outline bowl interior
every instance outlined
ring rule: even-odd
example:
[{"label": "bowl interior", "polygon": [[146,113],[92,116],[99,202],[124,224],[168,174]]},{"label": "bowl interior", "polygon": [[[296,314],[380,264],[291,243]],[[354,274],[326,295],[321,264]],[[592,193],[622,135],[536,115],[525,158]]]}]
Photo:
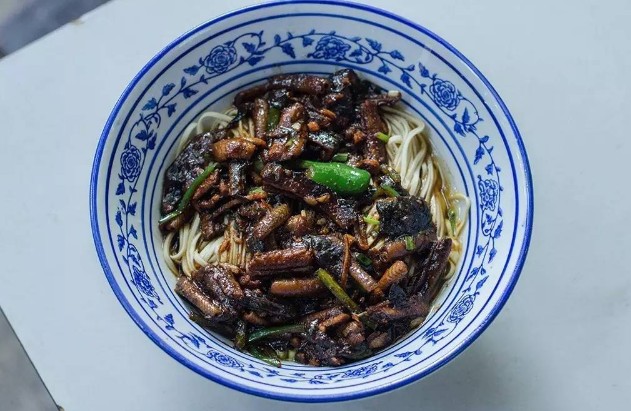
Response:
[{"label": "bowl interior", "polygon": [[[111,286],[127,311],[149,337],[179,361],[203,375],[227,385],[263,396],[298,401],[324,401],[348,399],[385,391],[426,375],[461,351],[479,334],[501,307],[517,279],[529,240],[532,205],[529,170],[522,142],[505,106],[480,73],[447,43],[426,30],[400,18],[371,8],[347,3],[290,2],[261,5],[223,16],[182,36],[153,59],[132,82],[119,101],[107,123],[96,154],[91,187],[92,224],[98,253]],[[456,274],[439,295],[437,309],[424,324],[400,342],[366,360],[336,368],[318,368],[288,363],[278,370],[232,348],[224,341],[188,320],[186,304],[172,291],[175,279],[161,258],[161,236],[157,227],[162,176],[174,157],[176,143],[183,130],[206,109],[221,111],[229,106],[235,93],[275,74],[304,72],[326,74],[347,66],[384,88],[402,90],[405,109],[424,120],[433,145],[456,187],[471,199],[470,219],[462,235],[464,250]]]}]

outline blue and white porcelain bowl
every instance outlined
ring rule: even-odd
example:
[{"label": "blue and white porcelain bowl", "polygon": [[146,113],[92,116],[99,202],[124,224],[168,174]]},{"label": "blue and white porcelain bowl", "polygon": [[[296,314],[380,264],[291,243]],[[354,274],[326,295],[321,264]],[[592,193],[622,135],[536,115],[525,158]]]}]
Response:
[{"label": "blue and white porcelain bowl", "polygon": [[[335,1],[290,1],[255,6],[222,16],[182,35],[153,58],[129,84],[108,119],[96,151],[91,182],[91,223],[98,255],[115,295],[141,330],[172,357],[203,376],[242,391],[275,399],[315,402],[345,400],[369,396],[403,386],[432,372],[466,348],[489,324],[506,301],[517,280],[526,255],[531,233],[533,207],[532,184],[526,153],[518,131],[504,103],[483,75],[461,54],[447,42],[421,26],[390,13],[362,5]],[[455,277],[439,296],[440,308],[427,319],[426,323],[396,344],[370,358],[337,368],[322,368],[286,362],[279,370],[232,348],[228,342],[204,330],[188,319],[186,305],[173,291],[175,279],[161,258],[161,236],[157,225],[162,175],[174,156],[177,139],[186,126],[207,108],[226,109],[237,91],[260,82],[273,74],[305,72],[327,74],[346,66],[387,89],[401,89],[405,108],[426,121],[432,142],[449,171],[454,184],[471,198],[470,220],[463,233],[464,252]]]}]

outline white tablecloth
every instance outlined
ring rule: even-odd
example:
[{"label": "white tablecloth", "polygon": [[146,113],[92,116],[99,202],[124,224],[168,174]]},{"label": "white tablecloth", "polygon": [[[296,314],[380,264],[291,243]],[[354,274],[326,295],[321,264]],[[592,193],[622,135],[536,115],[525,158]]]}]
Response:
[{"label": "white tablecloth", "polygon": [[486,75],[510,108],[524,138],[534,174],[535,207],[534,234],[527,262],[513,295],[495,322],[473,345],[448,365],[421,381],[393,393],[342,405],[283,404],[243,394],[206,380],[175,361],[153,344],[124,312],[107,283],[94,250],[88,215],[88,187],[93,155],[103,124],[121,91],[141,66],[175,36],[206,20],[249,2],[244,0],[226,2],[150,0],[116,0],[0,61],[0,231],[0,304],[56,401],[67,410],[181,410],[214,409],[303,410],[342,407],[351,410],[482,410],[629,409],[631,402],[631,271],[625,259],[631,251],[628,223],[630,214],[631,112],[626,101],[631,98],[631,3],[627,1],[458,1],[410,2],[406,0],[365,1],[415,20],[450,41]]}]

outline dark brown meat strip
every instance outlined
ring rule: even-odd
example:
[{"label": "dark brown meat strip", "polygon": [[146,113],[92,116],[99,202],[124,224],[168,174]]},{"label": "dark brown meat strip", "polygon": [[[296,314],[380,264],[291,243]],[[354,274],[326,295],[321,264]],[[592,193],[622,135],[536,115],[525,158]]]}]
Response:
[{"label": "dark brown meat strip", "polygon": [[217,237],[223,233],[225,229],[225,225],[221,222],[217,222],[211,219],[211,214],[207,212],[202,212],[204,213],[200,213],[200,224],[203,240],[209,241]]},{"label": "dark brown meat strip", "polygon": [[261,286],[261,280],[259,279],[253,279],[250,275],[246,274],[239,277],[239,282],[242,287],[252,289],[259,289]]},{"label": "dark brown meat strip", "polygon": [[375,171],[379,170],[379,165],[386,163],[386,148],[384,143],[377,138],[377,133],[385,131],[383,123],[380,116],[377,103],[372,100],[365,100],[360,107],[360,113],[364,132],[366,133],[365,152],[366,159],[364,161],[365,166],[371,171]]},{"label": "dark brown meat strip", "polygon": [[255,137],[262,140],[266,140],[267,125],[269,108],[269,104],[265,99],[261,98],[257,98],[254,102],[252,113],[254,125],[254,133]]},{"label": "dark brown meat strip", "polygon": [[366,311],[369,318],[379,324],[384,325],[388,325],[393,321],[405,319],[412,319],[427,316],[429,309],[429,305],[423,301],[417,296],[413,296],[408,300],[407,304],[398,307],[393,305],[390,301],[386,300],[376,305],[369,306]]},{"label": "dark brown meat strip", "polygon": [[402,260],[396,261],[389,267],[378,281],[376,290],[378,290],[381,292],[385,292],[390,285],[397,283],[405,277],[408,272],[408,267]]},{"label": "dark brown meat strip", "polygon": [[187,208],[182,214],[175,218],[165,223],[160,226],[161,229],[168,232],[177,230],[183,226],[191,219],[194,214],[194,209]]},{"label": "dark brown meat strip", "polygon": [[[330,190],[313,182],[307,178],[299,174],[283,168],[277,164],[271,163],[265,166],[261,173],[265,187],[284,194],[291,197],[300,199],[327,215],[340,227],[346,229],[352,227],[357,218],[356,205],[355,201],[338,197]],[[317,198],[328,198],[327,202],[318,202]]]},{"label": "dark brown meat strip", "polygon": [[342,313],[327,319],[319,324],[318,329],[323,332],[326,332],[328,328],[337,327],[346,323],[352,319],[350,315],[346,313]]},{"label": "dark brown meat strip", "polygon": [[211,173],[200,185],[196,190],[191,200],[197,200],[206,194],[212,187],[217,185],[219,181],[219,170],[215,170],[215,172]]},{"label": "dark brown meat strip", "polygon": [[354,259],[352,259],[349,270],[349,274],[364,291],[368,293],[372,291],[377,285],[374,279],[365,271],[361,267]]},{"label": "dark brown meat strip", "polygon": [[229,211],[234,208],[242,204],[247,201],[245,198],[238,197],[229,200],[220,206],[220,207],[213,211],[210,217],[213,220]]},{"label": "dark brown meat strip", "polygon": [[242,205],[237,211],[237,215],[245,220],[249,222],[253,222],[257,221],[263,217],[267,211],[267,209],[263,202],[258,201],[255,201]]},{"label": "dark brown meat strip", "polygon": [[[206,283],[212,281],[220,286],[223,293],[229,296],[235,300],[239,300],[243,298],[244,294],[236,278],[243,274],[242,270],[237,266],[226,263],[219,263],[215,264],[209,264],[201,268],[197,272],[203,272],[203,281]],[[195,271],[192,276],[195,280]]]},{"label": "dark brown meat strip", "polygon": [[283,108],[280,113],[278,123],[274,129],[269,131],[269,135],[276,137],[287,135],[292,130],[292,125],[296,122],[304,120],[304,107],[300,102],[296,102],[288,106]]},{"label": "dark brown meat strip", "polygon": [[278,75],[270,78],[268,84],[268,89],[286,89],[299,92],[300,93],[316,95],[326,93],[331,87],[331,81],[327,78],[304,74],[290,74],[286,75]]},{"label": "dark brown meat strip", "polygon": [[357,245],[360,249],[364,251],[368,250],[370,246],[369,246],[366,233],[367,223],[358,215],[356,220],[353,226],[354,237]]},{"label": "dark brown meat strip", "polygon": [[335,127],[341,130],[346,129],[352,122],[355,116],[355,102],[359,96],[357,95],[361,84],[357,76],[353,70],[345,69],[336,72],[331,75],[332,86],[331,93],[322,98],[322,103],[336,114],[335,122]]},{"label": "dark brown meat strip", "polygon": [[327,161],[338,151],[342,138],[335,133],[328,131],[316,131],[308,134],[308,139],[311,144],[319,149],[320,153],[320,159]]},{"label": "dark brown meat strip", "polygon": [[241,109],[245,103],[254,100],[254,99],[263,95],[267,92],[268,88],[267,83],[262,85],[258,85],[245,90],[241,91],[235,96],[233,104],[238,108]]},{"label": "dark brown meat strip", "polygon": [[390,344],[392,340],[388,332],[380,332],[376,331],[371,334],[367,337],[368,347],[373,350],[381,349]]},{"label": "dark brown meat strip", "polygon": [[163,186],[162,213],[167,214],[175,209],[184,193],[190,184],[198,175],[202,173],[212,152],[214,142],[226,136],[226,130],[218,130],[197,135],[191,138],[189,142],[166,171]]},{"label": "dark brown meat strip", "polygon": [[332,92],[341,92],[345,90],[354,91],[360,86],[360,80],[356,73],[351,69],[342,69],[337,71],[330,75],[330,79],[332,83]]},{"label": "dark brown meat strip", "polygon": [[405,240],[401,239],[385,243],[380,249],[371,249],[370,253],[373,260],[379,270],[386,269],[384,266],[393,261],[415,252],[421,251],[433,241],[436,239],[436,234],[432,229],[412,237],[414,246],[411,250],[407,249]]},{"label": "dark brown meat strip", "polygon": [[197,308],[198,308],[207,319],[211,319],[219,321],[224,320],[230,317],[230,314],[216,301],[215,301],[203,292],[200,287],[191,280],[185,276],[181,276],[176,284],[175,291],[180,295],[186,299]]},{"label": "dark brown meat strip", "polygon": [[401,93],[397,91],[398,92],[392,92],[381,94],[370,95],[366,97],[366,101],[371,101],[380,106],[393,106],[401,100]]},{"label": "dark brown meat strip", "polygon": [[268,134],[274,137],[273,142],[269,145],[269,149],[264,152],[264,157],[267,162],[279,161],[284,161],[299,156],[303,151],[307,141],[308,129],[304,121],[304,106],[297,102],[285,108],[281,112],[279,122],[276,128]]},{"label": "dark brown meat strip", "polygon": [[313,263],[314,256],[311,250],[304,248],[294,248],[292,249],[276,250],[254,255],[247,265],[247,272],[251,275],[268,275],[301,268],[308,267]]},{"label": "dark brown meat strip", "polygon": [[273,295],[288,297],[305,297],[317,295],[327,290],[320,280],[316,278],[293,278],[291,279],[274,280],[270,286],[269,293]]},{"label": "dark brown meat strip", "polygon": [[241,160],[230,161],[228,168],[228,176],[229,194],[233,196],[242,195],[246,195],[246,174],[249,162]]},{"label": "dark brown meat strip", "polygon": [[347,341],[350,346],[354,347],[364,342],[365,340],[364,332],[364,328],[361,322],[355,321],[350,321],[347,325],[343,327],[340,333],[343,338]]},{"label": "dark brown meat strip", "polygon": [[247,160],[251,158],[256,149],[256,145],[242,138],[227,138],[217,142],[212,145],[213,156],[216,161],[220,162],[224,162],[228,160],[235,159]]},{"label": "dark brown meat strip", "polygon": [[341,276],[343,268],[344,246],[343,241],[336,237],[332,236],[310,236],[304,239],[305,241],[313,251],[318,266],[327,270],[338,280]]},{"label": "dark brown meat strip", "polygon": [[348,273],[350,269],[352,255],[351,254],[351,244],[353,240],[353,237],[347,234],[348,235],[344,235],[344,251],[342,263],[342,272],[340,278],[340,284],[344,290],[347,284]]},{"label": "dark brown meat strip", "polygon": [[336,306],[312,313],[307,315],[302,318],[300,322],[310,326],[314,324],[318,324],[328,319],[336,316],[343,313],[345,311],[341,308]]},{"label": "dark brown meat strip", "polygon": [[423,297],[424,301],[429,302],[433,300],[439,289],[441,284],[441,279],[445,272],[449,259],[449,255],[451,250],[452,242],[451,238],[444,238],[432,243],[429,254],[418,269],[418,273],[412,281],[410,287],[410,294],[420,293]]},{"label": "dark brown meat strip", "polygon": [[393,239],[405,235],[415,235],[430,228],[432,225],[431,213],[428,205],[424,200],[413,196],[399,196],[376,201],[376,208],[380,216],[379,222],[380,228],[380,234],[385,235]]},{"label": "dark brown meat strip", "polygon": [[300,214],[292,216],[287,220],[285,227],[291,236],[298,238],[300,238],[309,233],[313,231],[315,222],[315,215],[313,211],[307,210],[304,214]]},{"label": "dark brown meat strip", "polygon": [[193,201],[193,205],[196,210],[201,213],[204,210],[212,210],[225,198],[220,194],[213,194],[208,198],[206,198]]},{"label": "dark brown meat strip", "polygon": [[344,351],[344,344],[338,342],[326,334],[316,329],[313,333],[308,334],[306,343],[303,344],[296,355],[296,360],[300,361],[301,359],[311,365],[330,365],[334,366],[343,364],[345,361],[338,356]]},{"label": "dark brown meat strip", "polygon": [[290,210],[287,204],[280,204],[267,212],[263,218],[252,228],[252,233],[257,239],[262,240],[265,238],[277,228],[284,224],[290,216]]},{"label": "dark brown meat strip", "polygon": [[267,91],[284,89],[301,93],[316,95],[320,95],[325,93],[331,88],[331,83],[329,79],[312,75],[300,74],[287,74],[283,75],[279,75],[269,78],[267,83],[250,88],[237,93],[234,100],[234,105],[241,110],[248,102],[252,102],[255,99],[264,95]]},{"label": "dark brown meat strip", "polygon": [[242,302],[242,306],[259,314],[266,314],[282,318],[292,318],[295,316],[296,312],[295,308],[289,305],[281,303],[272,299],[272,297],[264,294],[263,294],[261,290],[244,289],[245,298]]},{"label": "dark brown meat strip", "polygon": [[235,330],[232,324],[220,322],[216,319],[208,318],[201,313],[196,310],[194,310],[189,313],[189,317],[192,321],[196,323],[202,327],[217,333],[222,336],[226,338],[234,338],[235,334]]},{"label": "dark brown meat strip", "polygon": [[239,274],[240,271],[238,267],[227,264],[209,264],[192,273],[192,279],[203,287],[203,289],[210,293],[225,307],[230,307],[236,316],[236,304],[240,302],[244,297],[243,291],[235,278],[235,274]]},{"label": "dark brown meat strip", "polygon": [[252,311],[246,311],[242,316],[243,319],[249,323],[261,326],[265,326],[269,324],[269,322],[264,318]]}]

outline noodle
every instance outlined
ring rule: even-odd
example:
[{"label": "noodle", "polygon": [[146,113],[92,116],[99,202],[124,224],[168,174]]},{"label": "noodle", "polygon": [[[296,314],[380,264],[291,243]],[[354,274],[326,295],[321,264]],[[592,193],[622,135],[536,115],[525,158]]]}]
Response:
[{"label": "noodle", "polygon": [[[470,204],[468,198],[460,193],[452,193],[439,163],[433,154],[430,143],[422,132],[426,126],[422,121],[397,108],[384,107],[384,112],[383,118],[390,135],[387,145],[389,164],[401,175],[401,184],[410,194],[423,198],[429,205],[433,220],[436,226],[438,237],[450,237],[452,241],[452,247],[449,259],[449,269],[445,277],[446,281],[453,276],[462,249],[462,245],[459,238],[466,221]],[[448,214],[450,208],[454,210],[456,217],[455,231],[451,229],[451,224]]]},{"label": "noodle", "polygon": [[[470,202],[464,194],[452,191],[437,159],[434,155],[429,141],[423,133],[425,125],[421,120],[397,108],[384,107],[382,116],[390,137],[387,144],[388,163],[401,175],[401,185],[412,195],[422,198],[428,203],[437,232],[438,237],[449,237],[453,240],[449,260],[449,269],[445,277],[446,281],[453,276],[462,251],[462,245],[459,238],[466,223]],[[190,277],[193,271],[208,263],[226,262],[243,267],[251,257],[239,232],[232,221],[226,221],[227,225],[223,235],[208,242],[201,240],[200,215],[196,212],[194,218],[188,223],[181,227],[177,233],[173,232],[166,235],[163,246],[163,255],[169,269],[177,275],[183,274]],[[226,126],[236,113],[236,109],[232,108],[224,113],[209,111],[203,113],[198,120],[187,126],[183,132],[178,146],[177,153],[181,151],[192,136]],[[252,138],[253,122],[250,117],[239,122],[238,126],[231,130],[232,136],[239,136],[247,139]],[[373,245],[378,236],[377,225],[368,224],[366,231],[369,245],[378,247],[383,240]],[[379,217],[374,204],[364,213],[369,217]],[[449,217],[450,209],[455,216],[453,227]]]}]

